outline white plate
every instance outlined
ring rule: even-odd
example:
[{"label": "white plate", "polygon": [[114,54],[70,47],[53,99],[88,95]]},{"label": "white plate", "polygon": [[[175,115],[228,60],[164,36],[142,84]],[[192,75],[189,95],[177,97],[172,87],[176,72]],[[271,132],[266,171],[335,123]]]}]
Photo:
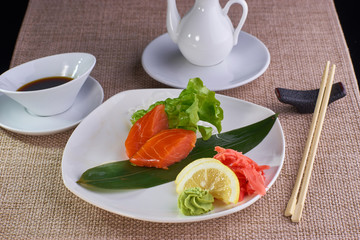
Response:
[{"label": "white plate", "polygon": [[72,107],[63,113],[47,117],[42,117],[30,114],[23,106],[11,99],[5,95],[0,95],[0,126],[3,128],[13,132],[29,135],[44,135],[57,133],[71,128],[76,125],[92,111],[102,103],[104,95],[101,85],[93,78],[90,75],[80,90]]},{"label": "white plate", "polygon": [[245,32],[240,32],[238,44],[234,47],[229,55],[224,61],[217,65],[209,67],[202,67],[194,65],[187,61],[182,55],[176,44],[174,44],[167,33],[160,36],[153,40],[145,49],[142,56],[142,64],[145,70],[151,77],[160,82],[173,87],[182,88],[186,88],[189,78],[199,77],[209,89],[215,91],[233,88],[246,84],[254,80],[263,74],[269,66],[270,60],[270,54],[266,46],[257,38]]},{"label": "white plate", "polygon": [[[188,222],[205,220],[231,214],[247,207],[260,198],[260,196],[252,196],[235,205],[222,206],[218,205],[213,211],[204,215],[196,216],[185,216],[180,213],[177,207],[177,196],[174,182],[168,183],[147,189],[133,190],[111,190],[92,191],[83,187],[76,183],[82,173],[88,169],[104,163],[127,158],[125,153],[124,142],[130,128],[129,119],[132,111],[139,106],[147,106],[153,101],[165,99],[167,97],[176,97],[181,91],[177,89],[145,89],[125,91],[113,96],[94,111],[80,123],[74,131],[65,148],[62,161],[62,175],[65,186],[76,195],[86,201],[98,207],[117,214],[141,220],[157,222]],[[265,171],[267,191],[279,175],[284,160],[285,142],[280,122],[277,120],[266,138],[255,148],[246,154],[259,164],[270,165],[270,169]],[[273,114],[271,110],[245,101],[221,95],[217,95],[224,110],[223,131],[227,131],[257,122]]]}]

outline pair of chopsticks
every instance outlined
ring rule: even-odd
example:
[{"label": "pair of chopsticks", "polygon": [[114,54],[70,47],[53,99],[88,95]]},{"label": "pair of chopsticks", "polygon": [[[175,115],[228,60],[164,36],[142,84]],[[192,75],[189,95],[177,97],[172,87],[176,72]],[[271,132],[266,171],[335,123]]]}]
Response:
[{"label": "pair of chopsticks", "polygon": [[[291,220],[294,222],[299,222],[301,218],[302,213],[308,188],[316,152],[319,141],[322,128],[329,100],[334,77],[335,71],[335,65],[333,64],[330,71],[330,77],[329,72],[330,61],[328,61],[323,74],[319,92],[310,128],[301,163],[299,169],[296,181],[289,201],[287,207],[285,211],[285,216],[291,216]],[[301,189],[299,194],[300,185],[301,185]]]}]

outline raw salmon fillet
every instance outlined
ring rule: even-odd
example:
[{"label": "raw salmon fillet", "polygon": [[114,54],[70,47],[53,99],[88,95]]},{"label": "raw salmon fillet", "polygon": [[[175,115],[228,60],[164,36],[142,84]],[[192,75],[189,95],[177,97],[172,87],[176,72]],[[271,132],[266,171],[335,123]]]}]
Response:
[{"label": "raw salmon fillet", "polygon": [[165,111],[165,105],[161,104],[154,107],[151,111],[147,113],[141,118],[132,126],[130,130],[127,138],[125,142],[126,153],[129,158],[131,158],[145,143],[147,141],[152,137],[161,131],[168,128],[168,120],[167,115]]},{"label": "raw salmon fillet", "polygon": [[130,160],[130,162],[138,166],[153,167],[167,169],[167,167],[175,163],[180,161],[186,157],[190,152],[194,148],[196,140],[196,135],[194,131],[182,129],[167,129],[161,131],[146,142],[133,156]]}]

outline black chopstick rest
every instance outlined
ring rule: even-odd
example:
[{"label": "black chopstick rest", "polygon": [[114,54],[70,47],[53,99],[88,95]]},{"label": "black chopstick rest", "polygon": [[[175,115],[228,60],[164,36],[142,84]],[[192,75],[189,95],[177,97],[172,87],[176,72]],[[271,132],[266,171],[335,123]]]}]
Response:
[{"label": "black chopstick rest", "polygon": [[[275,93],[279,101],[283,103],[292,105],[301,113],[313,113],[314,111],[319,91],[319,89],[309,90],[294,90],[282,88],[275,88]],[[343,84],[340,82],[333,84],[331,93],[329,101],[329,104],[333,102],[346,96],[346,91]]]}]

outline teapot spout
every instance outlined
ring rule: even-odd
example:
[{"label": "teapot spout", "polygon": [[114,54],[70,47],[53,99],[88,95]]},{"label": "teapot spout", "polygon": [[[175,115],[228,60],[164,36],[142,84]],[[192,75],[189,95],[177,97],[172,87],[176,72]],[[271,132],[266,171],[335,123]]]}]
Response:
[{"label": "teapot spout", "polygon": [[173,42],[177,43],[178,35],[178,34],[177,30],[181,19],[176,5],[176,0],[167,0],[167,21],[166,19],[167,25],[167,30]]}]

